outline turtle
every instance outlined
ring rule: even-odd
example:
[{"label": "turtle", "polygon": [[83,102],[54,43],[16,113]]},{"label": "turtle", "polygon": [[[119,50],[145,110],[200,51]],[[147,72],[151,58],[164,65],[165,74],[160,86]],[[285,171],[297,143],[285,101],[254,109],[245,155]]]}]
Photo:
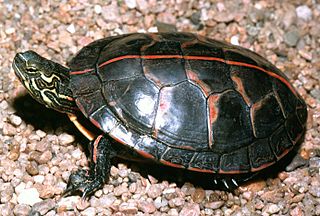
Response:
[{"label": "turtle", "polygon": [[[197,173],[205,173],[220,176],[228,175],[235,176],[247,175],[252,176],[276,163],[293,149],[302,140],[306,129],[307,107],[302,98],[289,81],[285,74],[260,55],[245,48],[191,33],[175,32],[165,33],[135,33],[113,36],[97,40],[82,48],[65,66],[49,60],[30,50],[16,54],[13,61],[13,68],[16,75],[34,99],[48,107],[60,112],[66,113],[79,130],[90,140],[90,161],[89,170],[80,169],[70,175],[66,190],[68,193],[81,192],[84,198],[103,186],[109,177],[111,165],[110,160],[115,157],[133,158],[137,157],[160,164]],[[79,121],[79,116],[86,119],[99,131],[95,134]],[[237,178],[232,178],[233,185],[238,186]]]}]

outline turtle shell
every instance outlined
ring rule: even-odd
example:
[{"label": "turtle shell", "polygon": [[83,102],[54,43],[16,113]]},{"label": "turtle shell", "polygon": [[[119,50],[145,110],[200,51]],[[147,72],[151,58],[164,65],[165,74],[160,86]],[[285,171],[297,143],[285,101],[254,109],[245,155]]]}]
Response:
[{"label": "turtle shell", "polygon": [[136,151],[144,157],[155,160],[167,165],[200,172],[233,174],[255,172],[271,165],[288,153],[303,135],[306,126],[307,110],[306,105],[281,71],[259,55],[247,49],[188,33],[171,33],[141,34],[137,33],[106,38],[94,42],[83,48],[68,64],[71,70],[71,79],[70,86],[77,104],[84,115],[96,126],[118,142],[127,146]]}]

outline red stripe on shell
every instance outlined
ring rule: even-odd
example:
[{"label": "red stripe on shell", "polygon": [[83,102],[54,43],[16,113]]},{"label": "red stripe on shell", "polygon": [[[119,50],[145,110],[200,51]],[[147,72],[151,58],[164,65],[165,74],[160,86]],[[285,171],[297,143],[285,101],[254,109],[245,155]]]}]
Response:
[{"label": "red stripe on shell", "polygon": [[171,163],[171,162],[166,161],[162,159],[161,158],[160,162],[165,165],[177,168],[185,168],[183,165]]},{"label": "red stripe on shell", "polygon": [[[138,55],[123,55],[125,56],[120,56],[109,60],[99,65],[98,67],[101,67],[111,63],[125,59],[141,58],[144,59],[167,59],[174,58],[178,59],[195,60],[215,61],[222,62],[229,65],[233,65],[242,66],[259,70],[279,80],[283,83],[290,89],[293,94],[297,96],[297,93],[291,84],[283,77],[271,71],[266,70],[258,66],[242,62],[233,61],[229,60],[225,60],[221,58],[216,57],[204,56],[192,56],[170,55],[146,55],[142,56]],[[74,71],[70,72],[70,76],[71,75],[83,74],[95,70],[93,69],[86,69],[82,71]]]}]

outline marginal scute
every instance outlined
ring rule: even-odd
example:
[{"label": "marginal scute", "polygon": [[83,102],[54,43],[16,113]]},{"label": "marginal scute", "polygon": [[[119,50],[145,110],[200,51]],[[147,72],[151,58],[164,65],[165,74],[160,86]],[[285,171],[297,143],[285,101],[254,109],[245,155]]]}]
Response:
[{"label": "marginal scute", "polygon": [[267,166],[276,161],[276,158],[272,150],[269,145],[268,138],[264,139],[259,139],[253,142],[249,147],[249,156],[251,163],[252,168],[253,170],[257,169],[256,170],[262,169],[262,168]]},{"label": "marginal scute", "polygon": [[220,163],[220,171],[218,172],[225,173],[240,173],[249,172],[250,168],[251,170],[250,162],[248,156],[248,148],[244,147],[239,149],[233,151],[233,152],[222,155]]},{"label": "marginal scute", "polygon": [[146,152],[152,155],[155,159],[160,160],[162,156],[167,149],[168,147],[164,144],[148,136],[144,135],[142,136],[140,136],[140,137],[137,141],[134,147],[136,150]]},{"label": "marginal scute", "polygon": [[113,129],[116,127],[119,122],[119,121],[114,115],[111,110],[106,106],[108,105],[103,105],[103,106],[93,113],[90,117],[90,119],[98,124],[98,127],[103,131],[106,133],[108,133]]},{"label": "marginal scute", "polygon": [[211,170],[215,172],[217,172],[219,169],[219,165],[220,155],[217,153],[212,152],[208,151],[209,152],[202,152],[196,153],[196,154],[192,160],[189,165],[189,167],[194,168],[196,168],[206,170]]},{"label": "marginal scute", "polygon": [[169,149],[163,154],[161,159],[170,163],[182,165],[183,167],[187,168],[194,154],[194,152],[192,151],[177,149],[171,148],[173,149]]},{"label": "marginal scute", "polygon": [[277,157],[278,159],[282,157],[285,152],[293,147],[292,141],[289,140],[288,134],[284,126],[281,126],[275,131],[273,133],[269,138],[269,142],[272,149],[274,153]]},{"label": "marginal scute", "polygon": [[303,132],[303,128],[299,121],[298,117],[295,115],[290,115],[287,119],[285,123],[285,126],[289,137],[291,141],[295,144],[298,142],[301,137]]}]

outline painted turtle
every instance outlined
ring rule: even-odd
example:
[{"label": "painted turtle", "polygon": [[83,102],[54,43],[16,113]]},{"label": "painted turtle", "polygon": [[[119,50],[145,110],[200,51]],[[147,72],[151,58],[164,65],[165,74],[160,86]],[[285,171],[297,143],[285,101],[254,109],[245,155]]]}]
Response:
[{"label": "painted turtle", "polygon": [[[250,50],[189,33],[167,33],[145,34],[135,33],[105,38],[96,41],[81,49],[71,61],[67,64],[69,68],[48,60],[31,51],[16,54],[13,63],[13,67],[17,76],[35,99],[48,107],[68,114],[79,130],[91,140],[91,160],[89,172],[79,170],[70,176],[67,191],[72,192],[79,190],[86,196],[102,186],[110,174],[110,159],[115,156],[123,156],[122,152],[116,150],[120,146],[145,158],[173,167],[186,169],[197,172],[229,174],[255,173],[275,163],[289,152],[302,137],[306,127],[307,111],[306,105],[283,73],[265,59]],[[76,120],[82,114],[102,132],[96,137]]]}]

